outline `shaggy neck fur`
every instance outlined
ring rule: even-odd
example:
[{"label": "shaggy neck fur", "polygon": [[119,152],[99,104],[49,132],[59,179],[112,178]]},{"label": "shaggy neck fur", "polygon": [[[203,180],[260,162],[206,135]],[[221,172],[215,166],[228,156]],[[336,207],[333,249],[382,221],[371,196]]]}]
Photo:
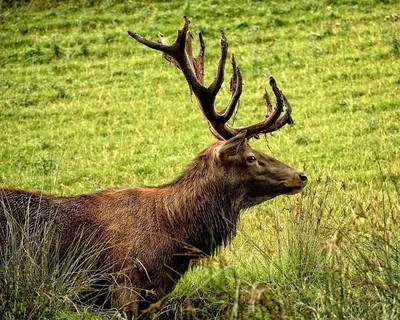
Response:
[{"label": "shaggy neck fur", "polygon": [[200,250],[207,255],[213,254],[218,247],[227,245],[235,235],[241,207],[239,199],[241,198],[239,192],[230,186],[227,179],[215,176],[215,168],[218,164],[215,158],[215,153],[216,143],[205,150],[191,163],[181,176],[171,183],[166,186],[170,191],[167,207],[173,208],[172,217],[174,224],[186,234],[186,244]]}]

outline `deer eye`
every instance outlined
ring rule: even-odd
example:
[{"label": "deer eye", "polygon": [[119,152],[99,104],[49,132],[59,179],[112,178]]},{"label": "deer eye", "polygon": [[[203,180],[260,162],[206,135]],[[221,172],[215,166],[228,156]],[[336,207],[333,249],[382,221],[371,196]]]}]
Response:
[{"label": "deer eye", "polygon": [[250,162],[255,162],[256,161],[256,157],[254,156],[249,156],[248,158],[247,156],[247,161]]}]

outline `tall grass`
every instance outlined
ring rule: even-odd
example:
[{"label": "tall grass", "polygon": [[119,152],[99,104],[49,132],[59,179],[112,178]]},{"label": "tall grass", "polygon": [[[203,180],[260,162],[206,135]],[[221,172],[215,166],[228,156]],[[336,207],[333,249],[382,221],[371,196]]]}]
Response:
[{"label": "tall grass", "polygon": [[67,247],[62,246],[58,214],[41,219],[41,212],[28,207],[23,218],[19,220],[8,207],[7,198],[2,197],[0,215],[1,226],[0,231],[0,319],[46,319],[58,317],[74,309],[80,315],[87,317],[89,309],[85,303],[94,301],[87,301],[86,296],[96,298],[100,291],[96,292],[95,285],[102,279],[108,276],[107,269],[99,270],[97,262],[105,246],[100,244],[93,245],[95,239],[85,238],[78,235]]},{"label": "tall grass", "polygon": [[252,255],[257,255],[258,266],[256,271],[249,265],[249,272],[244,272],[222,258],[205,263],[206,269],[200,279],[190,275],[184,279],[177,292],[171,298],[169,303],[159,314],[161,319],[167,315],[176,319],[201,319],[218,318],[241,319],[397,319],[400,314],[400,272],[399,193],[393,191],[394,184],[387,187],[392,191],[385,192],[368,201],[362,201],[344,189],[332,191],[332,182],[319,180],[307,188],[298,199],[286,201],[285,214],[278,214],[270,229],[274,231],[274,243],[255,242],[250,235],[241,234],[249,241]]}]

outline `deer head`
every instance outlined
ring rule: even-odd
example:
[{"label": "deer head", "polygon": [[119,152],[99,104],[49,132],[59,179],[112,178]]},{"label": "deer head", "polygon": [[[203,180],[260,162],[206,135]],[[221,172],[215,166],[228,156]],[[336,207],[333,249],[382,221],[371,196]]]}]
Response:
[{"label": "deer head", "polygon": [[[242,207],[249,207],[282,194],[293,194],[298,192],[306,185],[307,177],[301,172],[259,151],[252,149],[248,143],[249,139],[256,138],[260,135],[275,131],[287,124],[294,124],[291,116],[292,106],[278,87],[274,78],[270,77],[269,83],[276,98],[276,106],[274,110],[267,91],[265,91],[264,98],[266,102],[266,118],[260,122],[244,127],[232,127],[228,123],[239,103],[243,85],[241,71],[232,54],[232,65],[233,73],[230,83],[231,99],[227,106],[221,111],[215,111],[215,100],[224,80],[224,72],[228,51],[228,43],[223,31],[221,31],[221,54],[215,79],[208,87],[204,85],[204,60],[205,46],[201,31],[199,34],[200,50],[197,57],[193,57],[192,44],[193,36],[189,28],[190,20],[184,17],[184,27],[178,31],[178,35],[174,43],[170,44],[166,37],[159,33],[159,42],[152,41],[128,30],[129,35],[146,46],[164,53],[164,58],[181,70],[185,77],[191,91],[197,98],[200,108],[207,120],[210,131],[219,141],[212,147],[215,167],[213,171],[216,178],[226,180],[230,187],[242,191],[238,193],[244,198]],[[282,114],[285,105],[286,111]]]}]

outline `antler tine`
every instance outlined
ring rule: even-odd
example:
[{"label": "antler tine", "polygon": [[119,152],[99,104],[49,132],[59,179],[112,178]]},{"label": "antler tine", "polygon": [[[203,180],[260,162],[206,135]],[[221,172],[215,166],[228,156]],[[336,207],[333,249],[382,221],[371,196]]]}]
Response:
[{"label": "antler tine", "polygon": [[267,89],[265,89],[265,91],[264,96],[263,96],[266,101],[267,110],[266,114],[266,118],[270,116],[272,114],[273,110],[273,109],[269,95]]},{"label": "antler tine", "polygon": [[211,94],[215,97],[219,91],[222,85],[224,78],[224,72],[225,66],[228,50],[228,44],[227,39],[223,30],[221,30],[221,55],[219,61],[218,67],[217,74],[213,82],[209,87]]},{"label": "antler tine", "polygon": [[198,56],[194,59],[194,65],[196,76],[199,82],[203,85],[204,85],[204,63],[205,49],[205,45],[203,37],[201,32],[199,32],[199,38],[200,48]]},{"label": "antler tine", "polygon": [[[270,76],[270,84],[276,98],[276,107],[274,112],[272,112],[272,105],[267,92],[264,94],[264,98],[267,104],[267,118],[264,120],[255,124],[246,127],[234,128],[225,123],[222,124],[225,128],[227,132],[232,133],[235,135],[244,130],[247,130],[246,138],[251,139],[249,138],[255,137],[259,134],[269,133],[278,130],[286,124],[293,124],[294,122],[291,116],[292,107],[288,100],[278,87],[274,78]],[[286,110],[283,116],[280,116],[283,110],[284,105],[286,105]],[[233,113],[234,108],[232,108]],[[221,130],[218,130],[219,133]]]},{"label": "antler tine", "polygon": [[236,67],[237,67],[234,55],[232,53],[232,58],[231,62],[232,68],[233,73],[230,82],[230,92],[233,94],[236,89],[237,82],[237,78]]},{"label": "antler tine", "polygon": [[[192,61],[189,61],[186,51],[187,47],[187,40],[189,32],[189,28],[190,20],[184,17],[185,22],[183,28],[178,31],[178,35],[175,41],[172,45],[167,45],[163,43],[157,42],[152,41],[145,38],[134,32],[128,31],[128,34],[136,40],[150,48],[163,52],[167,55],[173,58],[179,66],[183,73],[187,81],[191,87],[196,96],[202,96],[205,94],[206,88],[200,84],[195,74],[193,66]],[[211,118],[215,118],[215,114],[210,113]],[[171,60],[168,57],[167,60]]]},{"label": "antler tine", "polygon": [[222,122],[224,123],[228,122],[230,118],[231,118],[238,103],[242,92],[242,76],[240,70],[240,69],[236,64],[235,58],[233,54],[232,56],[232,64],[233,74],[230,83],[230,90],[232,94],[231,99],[228,105],[220,114],[222,114],[223,118]]},{"label": "antler tine", "polygon": [[290,103],[287,99],[285,95],[282,92],[282,96],[287,109],[285,112],[284,117],[287,117],[287,123],[290,124],[294,124],[294,121],[291,116],[292,108],[292,107]]},{"label": "antler tine", "polygon": [[138,34],[134,32],[130,31],[128,31],[128,34],[136,40],[141,43],[153,49],[165,52],[166,53],[170,52],[169,51],[170,46],[165,44],[148,40],[144,38]]},{"label": "antler tine", "polygon": [[[277,86],[275,79],[271,76],[269,81],[276,98],[276,106],[275,111],[271,114],[264,120],[255,124],[246,127],[238,128],[238,132],[243,130],[247,130],[247,134],[246,137],[250,138],[259,134],[269,132],[275,131],[276,122],[283,111],[284,101],[282,94],[280,90]],[[287,119],[282,119],[280,122],[280,127],[287,123]]]},{"label": "antler tine", "polygon": [[[270,126],[259,132],[260,133],[267,133],[275,131],[279,129],[285,125],[286,124],[292,125],[294,122],[291,116],[292,108],[291,104],[290,103],[287,99],[285,95],[276,87],[279,91],[279,95],[282,99],[286,108],[284,115],[279,118]],[[272,105],[269,101],[269,105],[268,108],[271,108],[270,111],[272,111]],[[277,100],[277,104],[278,102],[278,96],[276,96]],[[276,94],[274,90],[275,96]]]}]

